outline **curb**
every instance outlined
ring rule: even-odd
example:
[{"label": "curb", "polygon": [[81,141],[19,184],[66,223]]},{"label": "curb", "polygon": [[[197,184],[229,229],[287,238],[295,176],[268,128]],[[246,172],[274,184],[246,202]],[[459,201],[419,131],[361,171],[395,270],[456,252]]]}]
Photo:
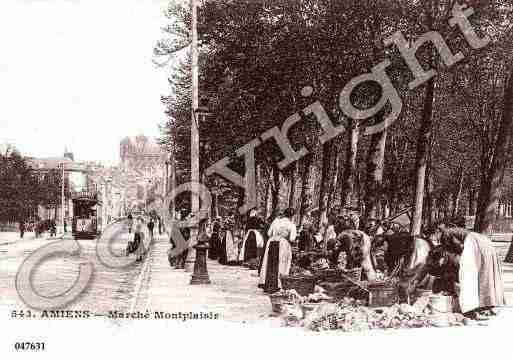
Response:
[{"label": "curb", "polygon": [[[147,253],[144,259],[141,270],[137,278],[135,287],[133,291],[133,295],[131,301],[130,308],[129,312],[131,313],[135,312],[141,292],[143,283],[147,273],[149,271],[149,267],[150,259],[154,246],[153,245],[156,237],[154,234],[154,238],[152,238],[148,244],[148,248]],[[148,231],[145,231],[145,235],[146,233]]]}]

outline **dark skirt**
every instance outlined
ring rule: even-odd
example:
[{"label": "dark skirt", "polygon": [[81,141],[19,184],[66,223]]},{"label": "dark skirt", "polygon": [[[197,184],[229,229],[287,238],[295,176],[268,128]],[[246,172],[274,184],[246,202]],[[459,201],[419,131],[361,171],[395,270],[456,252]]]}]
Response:
[{"label": "dark skirt", "polygon": [[278,276],[279,274],[279,251],[280,253],[279,247],[280,243],[277,241],[272,241],[269,245],[267,269],[266,277],[264,287],[264,292],[269,293],[273,293],[279,290]]},{"label": "dark skirt", "polygon": [[209,259],[214,260],[218,259],[219,255],[219,234],[217,233],[213,233],[209,242],[210,247],[208,251],[208,257]]},{"label": "dark skirt", "polygon": [[244,251],[243,256],[243,262],[247,262],[258,257],[257,244],[256,237],[255,233],[253,231],[249,232],[249,233],[245,243]]},{"label": "dark skirt", "polygon": [[226,265],[227,263],[226,241],[226,234],[224,234],[219,242],[218,253],[218,260],[220,264]]}]

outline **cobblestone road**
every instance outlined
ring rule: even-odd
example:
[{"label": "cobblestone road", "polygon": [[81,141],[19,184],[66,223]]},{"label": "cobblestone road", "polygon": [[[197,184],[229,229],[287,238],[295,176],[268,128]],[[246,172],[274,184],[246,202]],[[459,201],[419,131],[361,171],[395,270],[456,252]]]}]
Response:
[{"label": "cobblestone road", "polygon": [[[93,276],[86,290],[73,302],[65,309],[74,310],[93,310],[97,314],[105,314],[110,310],[129,310],[133,299],[135,286],[141,270],[142,263],[137,263],[121,269],[107,267],[99,261],[96,252],[96,240],[78,240],[81,250],[79,254],[71,256],[67,255],[51,257],[42,263],[34,272],[33,281],[34,289],[42,295],[49,296],[61,293],[70,287],[77,278],[80,263],[91,262],[94,267]],[[0,306],[7,306],[11,309],[28,309],[15,291],[15,278],[19,268],[25,258],[39,248],[53,241],[46,239],[32,239],[28,238],[5,245],[0,245]],[[113,241],[112,250],[115,255],[121,255],[126,247],[129,235],[126,229],[126,224],[122,223],[113,225],[124,231],[118,240]]]}]

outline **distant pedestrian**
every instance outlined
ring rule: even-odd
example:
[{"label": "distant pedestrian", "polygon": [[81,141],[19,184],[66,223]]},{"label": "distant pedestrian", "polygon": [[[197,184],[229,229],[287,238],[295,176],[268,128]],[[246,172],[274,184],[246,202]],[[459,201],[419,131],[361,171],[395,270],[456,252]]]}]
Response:
[{"label": "distant pedestrian", "polygon": [[35,222],[34,225],[34,230],[35,238],[39,238],[40,232],[40,222]]},{"label": "distant pedestrian", "polygon": [[131,233],[133,225],[133,218],[131,214],[130,213],[127,217],[128,223],[128,232]]},{"label": "distant pedestrian", "polygon": [[55,221],[52,220],[50,223],[50,236],[52,237],[56,236],[56,225]]},{"label": "distant pedestrian", "polygon": [[23,238],[24,236],[24,235],[26,228],[24,221],[20,221],[19,226],[20,234],[20,238]]},{"label": "distant pedestrian", "polygon": [[150,220],[147,224],[148,230],[149,230],[150,238],[152,239],[154,235],[153,231],[154,229],[154,223],[153,218],[150,218]]},{"label": "distant pedestrian", "polygon": [[134,234],[134,239],[135,253],[137,257],[136,261],[142,261],[143,257],[144,256],[146,252],[143,239],[142,226],[139,222],[136,226]]},{"label": "distant pedestrian", "polygon": [[64,228],[64,232],[67,233],[67,223],[65,219],[63,224]]},{"label": "distant pedestrian", "polygon": [[162,235],[162,219],[159,215],[159,217],[157,217],[158,225],[159,236],[160,235]]}]

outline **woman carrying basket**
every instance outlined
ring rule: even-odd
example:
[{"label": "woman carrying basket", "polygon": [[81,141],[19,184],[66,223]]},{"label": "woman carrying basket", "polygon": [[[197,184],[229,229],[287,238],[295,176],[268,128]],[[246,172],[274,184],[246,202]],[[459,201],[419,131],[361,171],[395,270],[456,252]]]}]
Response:
[{"label": "woman carrying basket", "polygon": [[284,211],[283,215],[275,219],[272,223],[269,229],[268,234],[270,238],[266,246],[260,274],[259,287],[263,288],[266,293],[272,293],[278,291],[281,287],[280,275],[289,275],[292,262],[292,252],[291,243],[295,241],[297,234],[297,230],[296,225],[291,221],[294,215],[294,211],[291,207]]}]

